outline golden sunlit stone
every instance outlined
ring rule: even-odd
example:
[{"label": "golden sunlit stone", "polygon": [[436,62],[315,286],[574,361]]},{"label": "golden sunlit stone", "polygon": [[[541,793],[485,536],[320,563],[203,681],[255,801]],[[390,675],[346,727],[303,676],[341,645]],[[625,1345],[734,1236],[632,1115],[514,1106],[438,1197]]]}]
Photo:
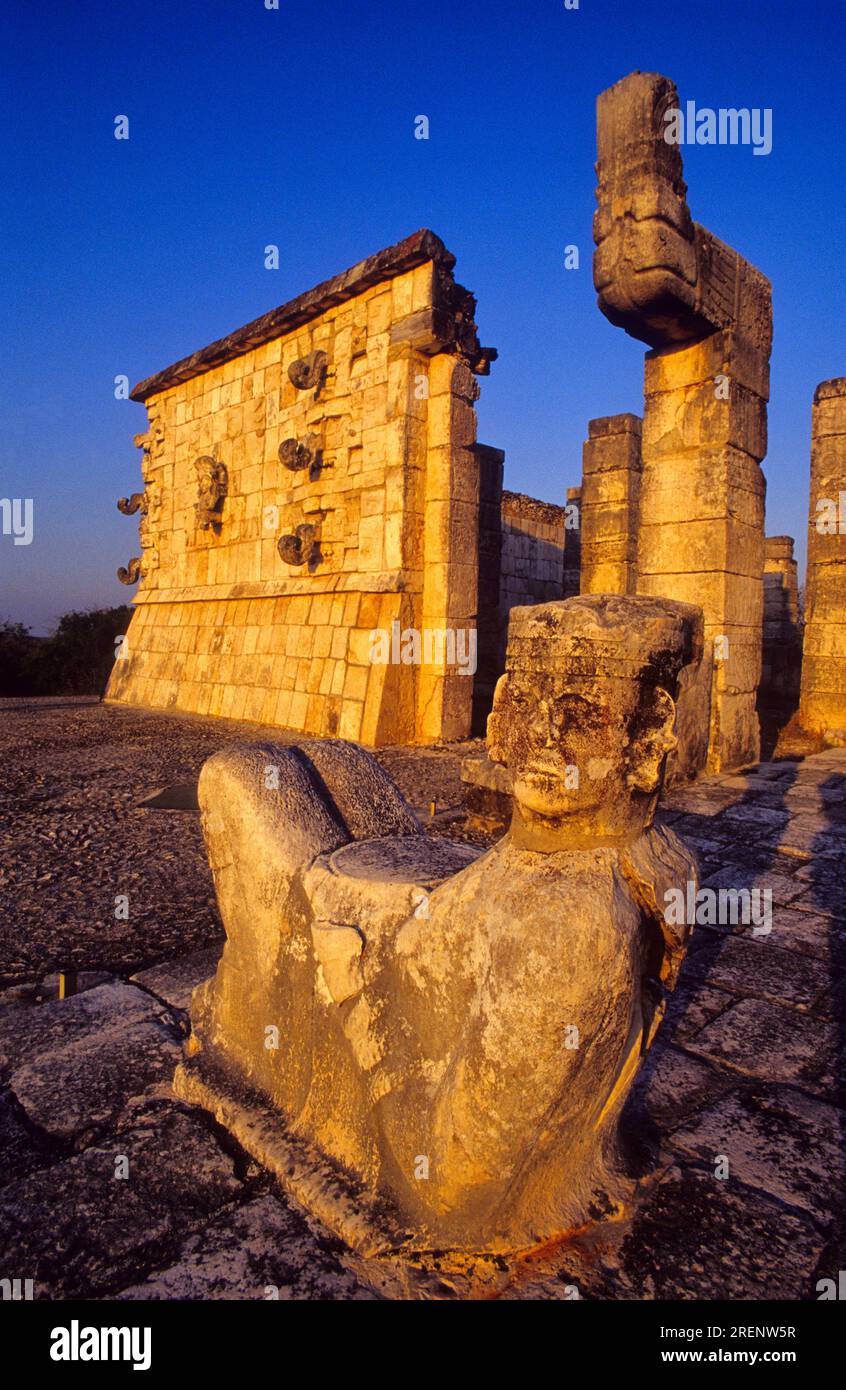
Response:
[{"label": "golden sunlit stone", "polygon": [[108,701],[254,721],[379,745],[463,737],[469,734],[473,684],[444,659],[421,665],[372,662],[368,656],[370,632],[403,629],[474,632],[477,607],[479,476],[474,401],[495,351],[480,347],[473,319],[476,300],[453,279],[454,257],[431,232],[421,231],[135,387],[132,398],[146,402],[150,431],[137,440],[143,449],[140,576],[135,613],[108,688]]},{"label": "golden sunlit stone", "polygon": [[507,765],[515,791],[512,829],[490,852],[425,836],[392,781],[363,748],[335,742],[226,748],[205,763],[199,785],[204,834],[228,941],[216,976],[193,995],[191,1045],[176,1078],[177,1093],[212,1110],[313,1212],[361,1251],[521,1250],[618,1208],[631,1187],[620,1174],[616,1137],[619,1113],[683,960],[689,928],[665,919],[666,893],[696,883],[696,862],[670,830],[652,823],[673,731],[679,674],[701,648],[701,613],[685,604],[643,597],[592,596],[513,610],[507,660],[489,723],[489,755]]}]

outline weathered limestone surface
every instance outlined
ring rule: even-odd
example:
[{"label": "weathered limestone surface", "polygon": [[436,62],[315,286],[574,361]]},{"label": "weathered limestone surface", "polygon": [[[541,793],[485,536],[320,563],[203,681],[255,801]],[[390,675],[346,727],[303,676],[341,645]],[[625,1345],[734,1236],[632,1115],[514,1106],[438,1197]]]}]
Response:
[{"label": "weathered limestone surface", "polygon": [[795,709],[798,702],[802,661],[797,564],[793,555],[794,542],[791,536],[778,536],[765,539],[763,648],[760,706],[778,709],[787,717]]},{"label": "weathered limestone surface", "polygon": [[635,593],[637,589],[637,550],[640,518],[641,452],[642,422],[638,416],[623,414],[589,421],[589,438],[583,447],[583,476],[581,492],[581,593]]},{"label": "weathered limestone surface", "polygon": [[216,977],[194,994],[189,1054],[175,1081],[178,1094],[208,1107],[319,1216],[359,1249],[518,1249],[618,1207],[627,1190],[616,1156],[616,1120],[684,957],[688,928],[665,921],[665,890],[696,879],[695,861],[671,832],[651,826],[673,728],[678,677],[701,643],[701,617],[694,608],[664,600],[594,596],[513,611],[506,674],[499,683],[488,730],[491,756],[508,764],[516,807],[511,832],[482,858],[473,847],[433,842],[422,834],[392,783],[362,749],[339,743],[228,749],[205,764],[199,790],[204,830],[228,941]]},{"label": "weathered limestone surface", "polygon": [[805,626],[800,707],[800,721],[811,732],[846,734],[846,645],[846,377],[822,382],[815,392],[812,416],[812,446]]},{"label": "weathered limestone surface", "polygon": [[601,310],[611,322],[651,346],[646,360],[641,509],[637,559],[638,591],[701,604],[704,612],[706,644],[714,651],[708,766],[713,772],[754,763],[760,750],[756,695],[760,677],[763,604],[764,478],[759,465],[766,452],[766,417],[772,325],[770,283],[754,267],[690,218],[679,148],[666,142],[664,113],[680,104],[674,84],[660,75],[635,72],[601,94],[598,100],[598,174],[594,275]]},{"label": "weathered limestone surface", "polygon": [[370,662],[372,630],[473,628],[477,609],[478,458],[474,450],[476,377],[496,354],[480,347],[473,320],[476,300],[452,279],[455,259],[432,232],[422,231],[137,386],[131,395],[147,405],[150,429],[143,437],[140,586],[124,652],[113,668],[109,700],[243,719],[324,735],[340,734],[372,745],[462,737],[469,733],[473,683],[444,661],[423,665]]}]

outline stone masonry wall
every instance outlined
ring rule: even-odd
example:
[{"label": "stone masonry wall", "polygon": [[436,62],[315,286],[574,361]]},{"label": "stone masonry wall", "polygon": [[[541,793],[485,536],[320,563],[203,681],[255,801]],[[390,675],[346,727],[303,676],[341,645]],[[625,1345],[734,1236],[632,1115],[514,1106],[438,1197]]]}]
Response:
[{"label": "stone masonry wall", "polygon": [[508,615],[513,607],[546,602],[563,597],[563,575],[566,538],[566,508],[506,490],[502,494],[502,536],[499,609],[500,617],[500,671],[504,670],[505,644],[507,640]]},{"label": "stone masonry wall", "polygon": [[[475,445],[476,376],[495,354],[479,349],[471,314],[476,301],[451,280],[452,256],[431,233],[420,233],[137,387],[132,395],[148,404],[149,432],[135,441],[143,447],[144,502],[141,520],[141,581],[123,659],[117,660],[107,696],[109,700],[245,719],[375,744],[466,736],[469,731],[473,682],[446,664],[373,663],[371,653],[373,629],[474,627],[476,609],[479,466]],[[225,493],[204,530],[196,509],[203,458],[226,468]],[[288,371],[315,352],[326,353],[325,380],[298,389]],[[286,439],[309,449],[309,465],[288,468],[278,452]],[[302,538],[297,527],[314,527],[313,552]]]},{"label": "stone masonry wall", "polygon": [[562,597],[567,598],[580,594],[581,574],[582,521],[582,487],[568,487],[566,495],[568,513],[571,519],[571,527],[565,531],[565,547]]},{"label": "stone masonry wall", "polygon": [[504,669],[500,627],[500,593],[503,538],[502,500],[503,496],[504,451],[477,443],[476,450],[480,467],[480,493],[478,543],[478,593],[477,628],[478,638],[477,667],[474,683],[472,733],[484,737],[487,716],[491,709],[496,681]]}]

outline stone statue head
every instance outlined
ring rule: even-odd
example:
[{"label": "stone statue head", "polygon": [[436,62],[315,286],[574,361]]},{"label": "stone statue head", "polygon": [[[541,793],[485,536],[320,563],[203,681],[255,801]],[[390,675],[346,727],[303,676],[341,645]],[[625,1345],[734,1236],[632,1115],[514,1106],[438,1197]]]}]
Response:
[{"label": "stone statue head", "polygon": [[702,653],[702,618],[699,608],[652,597],[591,595],[511,611],[505,674],[498,683],[488,724],[488,751],[492,760],[505,764],[511,773],[514,805],[512,836],[517,843],[543,852],[630,840],[651,823],[668,753],[675,745],[675,701],[680,671]]}]

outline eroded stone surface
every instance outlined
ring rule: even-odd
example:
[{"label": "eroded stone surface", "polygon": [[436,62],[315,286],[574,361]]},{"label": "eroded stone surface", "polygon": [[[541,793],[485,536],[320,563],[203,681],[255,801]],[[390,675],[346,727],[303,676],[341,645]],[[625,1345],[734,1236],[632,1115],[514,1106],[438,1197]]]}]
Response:
[{"label": "eroded stone surface", "polygon": [[727,1184],[744,1183],[825,1222],[844,1208],[844,1136],[846,1132],[846,1112],[781,1086],[767,1091],[744,1092],[722,1099],[672,1134],[671,1145],[714,1166],[721,1155],[727,1157],[728,1166]]},{"label": "eroded stone surface", "polygon": [[777,916],[769,934],[756,936],[754,926],[740,928],[742,935],[720,940],[706,930],[698,934],[697,946],[688,963],[688,977],[707,975],[710,984],[741,997],[751,996],[810,1010],[824,993],[831,977],[826,963],[800,955],[785,955],[778,944]]},{"label": "eroded stone surface", "polygon": [[[125,1286],[138,1272],[169,1253],[180,1236],[205,1223],[211,1214],[240,1196],[244,1188],[235,1174],[235,1162],[218,1146],[202,1120],[170,1106],[154,1108],[114,1134],[112,1140],[11,1184],[0,1192],[0,1250],[14,1251],[16,1264],[35,1280],[42,1297],[101,1296]],[[124,1158],[128,1163],[128,1178],[116,1177]]]},{"label": "eroded stone surface", "polygon": [[587,1297],[645,1299],[800,1299],[810,1295],[814,1268],[823,1246],[823,1238],[809,1218],[749,1193],[730,1190],[726,1183],[697,1170],[673,1168],[644,1200],[616,1256],[609,1258],[605,1268],[593,1269],[571,1265],[564,1273],[576,1278]]},{"label": "eroded stone surface", "polygon": [[222,942],[150,968],[131,977],[133,981],[172,1007],[184,1010],[188,1009],[193,989],[214,974],[223,946]]},{"label": "eroded stone surface", "polygon": [[[489,722],[489,752],[513,777],[514,817],[510,832],[487,854],[428,842],[415,823],[385,832],[340,810],[331,767],[322,768],[322,788],[308,770],[311,749],[256,747],[219,754],[204,766],[199,786],[204,832],[229,940],[216,977],[194,995],[189,1059],[176,1078],[178,1094],[208,1106],[249,1147],[252,1140],[279,1173],[290,1173],[288,1152],[274,1159],[268,1124],[247,1089],[285,1124],[296,1117],[297,1137],[359,1188],[362,1215],[381,1202],[388,1210],[380,1231],[404,1230],[421,1249],[513,1249],[616,1209],[627,1186],[616,1156],[616,1119],[662,1015],[664,991],[674,986],[690,930],[664,914],[666,889],[696,880],[695,861],[670,830],[651,825],[674,727],[679,673],[701,650],[699,611],[670,601],[626,596],[585,596],[512,612],[507,663]],[[348,1225],[349,1205],[333,1207],[314,1161],[305,1160],[296,1196],[355,1244],[363,1237]],[[389,818],[395,789],[376,794],[349,775],[350,802]],[[362,750],[348,747],[344,761],[374,777],[377,765]],[[269,765],[284,766],[276,786],[264,776]]]},{"label": "eroded stone surface", "polygon": [[154,1273],[142,1283],[131,1286],[117,1295],[120,1300],[303,1300],[370,1300],[376,1296],[339,1262],[326,1239],[317,1239],[303,1220],[275,1196],[263,1196],[212,1219],[201,1232],[186,1239],[173,1264]]},{"label": "eroded stone surface", "polygon": [[647,1059],[633,1091],[630,1109],[637,1116],[644,1114],[664,1132],[680,1124],[691,1115],[738,1085],[737,1079],[705,1061],[691,1056],[677,1048],[665,1045],[662,1038]]},{"label": "eroded stone surface", "polygon": [[11,1067],[19,1066],[44,1053],[54,1051],[97,1030],[155,1021],[162,1013],[162,1004],[140,990],[121,982],[99,986],[65,1000],[39,1005],[27,1011],[25,1024],[14,1013],[7,1019],[0,1018],[0,1068],[7,1073]]},{"label": "eroded stone surface", "polygon": [[66,1140],[87,1130],[95,1130],[120,1113],[129,1098],[141,1096],[156,1084],[169,1082],[180,1055],[180,1031],[159,1021],[130,1023],[95,1031],[65,1047],[48,1048],[11,1073],[10,1086],[31,1121],[47,1134]]},{"label": "eroded stone surface", "polygon": [[701,1029],[687,1044],[689,1050],[727,1062],[737,1070],[757,1078],[802,1083],[813,1089],[837,1046],[837,1034],[829,1023],[804,1015],[800,1022],[795,1012],[762,1000],[747,997]]}]

